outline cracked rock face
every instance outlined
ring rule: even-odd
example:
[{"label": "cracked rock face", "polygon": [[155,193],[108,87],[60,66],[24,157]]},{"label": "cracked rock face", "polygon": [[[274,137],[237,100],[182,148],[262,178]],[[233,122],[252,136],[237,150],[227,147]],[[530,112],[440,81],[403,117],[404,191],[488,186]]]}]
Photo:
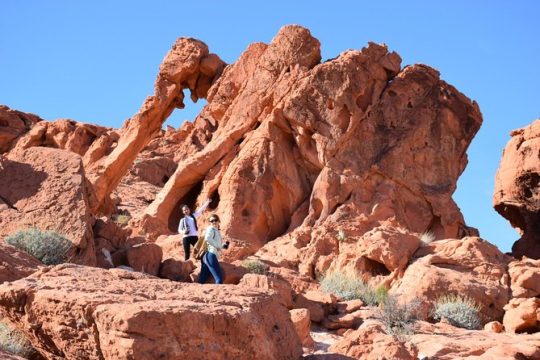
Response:
[{"label": "cracked rock face", "polygon": [[515,130],[509,135],[513,136],[505,148],[496,177],[493,203],[496,211],[508,220],[522,237],[512,246],[512,254],[516,257],[526,256],[535,259],[540,259],[540,160],[539,156],[540,148],[540,120],[537,120],[525,128]]},{"label": "cracked rock face", "polygon": [[274,294],[260,290],[238,286],[224,285],[220,286],[177,283],[158,279],[139,273],[130,273],[123,270],[108,270],[65,264],[39,271],[27,278],[0,286],[0,314],[8,318],[24,332],[38,351],[49,359],[225,359],[253,359],[253,353],[262,359],[297,359],[301,357],[302,348],[287,309]]}]

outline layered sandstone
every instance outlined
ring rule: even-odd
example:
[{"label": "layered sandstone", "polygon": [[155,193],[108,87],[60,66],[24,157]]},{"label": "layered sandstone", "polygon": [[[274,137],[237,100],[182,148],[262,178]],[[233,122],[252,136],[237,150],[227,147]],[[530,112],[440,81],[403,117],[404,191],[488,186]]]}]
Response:
[{"label": "layered sandstone", "polygon": [[39,271],[27,278],[0,286],[0,313],[19,327],[28,337],[36,349],[48,358],[97,359],[155,359],[159,358],[176,359],[253,359],[253,353],[264,359],[298,359],[302,353],[300,341],[291,322],[289,313],[276,296],[264,291],[246,287],[184,284],[158,279],[139,273],[131,273],[121,270],[106,270],[65,264]]},{"label": "layered sandstone", "polygon": [[495,188],[493,198],[493,203],[496,210],[512,224],[522,237],[512,246],[512,254],[517,257],[525,256],[535,259],[540,259],[540,162],[538,156],[540,149],[540,120],[537,120],[525,128],[515,130],[511,132],[511,138],[504,150],[495,181]]}]

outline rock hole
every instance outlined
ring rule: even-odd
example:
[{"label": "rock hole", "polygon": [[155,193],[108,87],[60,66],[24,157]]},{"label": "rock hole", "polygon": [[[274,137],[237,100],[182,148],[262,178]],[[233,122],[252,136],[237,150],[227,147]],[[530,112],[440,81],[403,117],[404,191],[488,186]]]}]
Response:
[{"label": "rock hole", "polygon": [[364,258],[364,262],[365,270],[371,274],[373,276],[387,276],[391,273],[388,269],[384,264],[374,260],[368,258]]},{"label": "rock hole", "polygon": [[528,334],[532,334],[540,332],[540,321],[536,321],[536,324],[521,328],[517,330],[516,331],[517,334],[521,334],[525,333]]},{"label": "rock hole", "polygon": [[364,113],[371,104],[373,93],[374,87],[372,83],[368,83],[364,89],[363,92],[358,95],[356,99],[356,104]]},{"label": "rock hole", "polygon": [[348,128],[349,127],[352,115],[347,106],[348,105],[344,105],[337,117],[337,120],[336,125],[338,126],[342,133],[345,133]]},{"label": "rock hole", "polygon": [[210,196],[211,202],[208,207],[209,210],[215,210],[219,205],[220,200],[220,196],[218,190],[215,190]]}]

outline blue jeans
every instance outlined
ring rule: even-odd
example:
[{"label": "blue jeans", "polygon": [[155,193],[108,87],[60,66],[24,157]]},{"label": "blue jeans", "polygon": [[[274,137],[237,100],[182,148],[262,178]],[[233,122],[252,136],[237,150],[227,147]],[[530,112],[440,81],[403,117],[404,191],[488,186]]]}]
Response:
[{"label": "blue jeans", "polygon": [[202,259],[202,263],[201,272],[199,276],[198,282],[201,284],[205,283],[211,273],[214,278],[216,284],[223,284],[222,272],[216,255],[210,252],[206,252]]}]

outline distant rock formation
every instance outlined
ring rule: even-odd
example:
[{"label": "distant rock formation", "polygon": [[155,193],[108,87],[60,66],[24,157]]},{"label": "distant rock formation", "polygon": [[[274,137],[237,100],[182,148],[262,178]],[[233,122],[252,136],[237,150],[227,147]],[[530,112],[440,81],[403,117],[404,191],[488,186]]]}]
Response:
[{"label": "distant rock formation", "polygon": [[528,126],[511,132],[512,137],[504,150],[500,165],[496,177],[493,204],[498,213],[505,217],[522,236],[512,247],[512,254],[517,257],[525,256],[535,259],[540,259],[540,152],[540,118]]}]

